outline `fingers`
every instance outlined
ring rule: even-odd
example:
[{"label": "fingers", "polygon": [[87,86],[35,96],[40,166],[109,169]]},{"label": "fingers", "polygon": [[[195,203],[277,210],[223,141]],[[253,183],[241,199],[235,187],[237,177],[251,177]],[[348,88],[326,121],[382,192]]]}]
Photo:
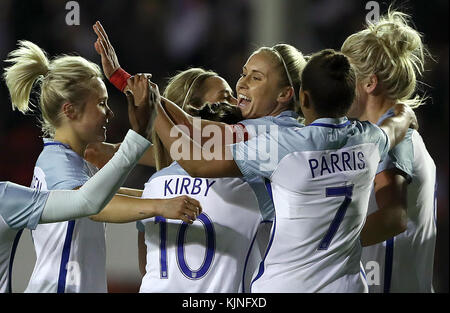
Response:
[{"label": "fingers", "polygon": [[100,52],[100,54],[102,57],[106,57],[108,55],[106,49],[106,48],[103,41],[99,39],[98,38],[96,44],[98,43],[99,48]]},{"label": "fingers", "polygon": [[102,53],[101,54],[101,49],[100,44],[98,38],[94,44],[95,49],[98,54],[101,55]]},{"label": "fingers", "polygon": [[131,91],[127,90],[125,93],[129,107],[134,107],[134,97]]},{"label": "fingers", "polygon": [[410,121],[411,119],[410,125],[409,127],[413,129],[418,130],[419,127],[417,117],[413,110],[409,105],[402,103],[397,103],[394,108],[394,112],[396,116],[397,115],[404,114],[409,115]]},{"label": "fingers", "polygon": [[135,123],[136,119],[135,116],[136,110],[134,98],[132,92],[128,91],[125,93],[127,99],[128,107],[128,114],[130,122],[132,125],[133,130],[137,131],[137,127],[135,130]]},{"label": "fingers", "polygon": [[109,43],[103,34],[100,32],[98,27],[96,23],[93,27],[94,31],[98,37],[98,39],[100,42]]},{"label": "fingers", "polygon": [[94,30],[99,37],[107,43],[110,44],[109,39],[100,21],[97,21],[94,26]]},{"label": "fingers", "polygon": [[93,29],[96,34],[98,37],[98,38],[102,38],[102,34],[100,32],[98,28],[97,23],[93,25]]},{"label": "fingers", "polygon": [[394,113],[395,115],[399,115],[405,112],[406,110],[406,106],[402,103],[396,103],[394,109]]},{"label": "fingers", "polygon": [[185,196],[182,197],[185,205],[183,212],[186,218],[187,217],[192,222],[196,220],[198,216],[202,213],[202,209],[200,203],[196,200],[192,198]]},{"label": "fingers", "polygon": [[132,92],[135,97],[138,97],[137,102],[139,103],[141,99],[145,99],[148,97],[149,91],[148,78],[147,78],[149,74],[136,74],[128,79],[127,84],[128,87]]},{"label": "fingers", "polygon": [[195,199],[191,198],[186,196],[185,203],[186,201],[187,208],[196,213],[197,216],[201,214],[202,212],[202,208],[200,202]]},{"label": "fingers", "polygon": [[179,218],[184,222],[188,224],[193,224],[194,220],[189,217],[190,216],[185,215]]},{"label": "fingers", "polygon": [[198,201],[185,195],[174,198],[165,200],[168,209],[164,210],[162,213],[163,217],[170,218],[179,219],[188,224],[192,224],[202,212],[202,208],[199,201]]},{"label": "fingers", "polygon": [[113,56],[115,53],[113,48],[106,33],[103,28],[99,21],[93,26],[94,31],[97,35],[98,36],[97,40],[103,47],[103,49],[104,55]]}]

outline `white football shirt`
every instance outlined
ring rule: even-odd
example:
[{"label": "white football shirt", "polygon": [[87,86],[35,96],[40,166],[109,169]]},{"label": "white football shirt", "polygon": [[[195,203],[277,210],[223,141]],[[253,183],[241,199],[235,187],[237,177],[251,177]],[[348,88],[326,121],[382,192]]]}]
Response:
[{"label": "white football shirt", "polygon": [[10,182],[0,182],[0,293],[12,292],[11,279],[13,262],[15,253],[23,228],[35,229],[38,224],[44,207],[50,192],[30,189]]},{"label": "white football shirt", "polygon": [[261,132],[255,137],[246,142],[241,142],[231,146],[233,156],[244,177],[262,176],[270,180],[276,214],[269,245],[256,277],[253,282],[251,292],[367,292],[367,286],[360,263],[361,251],[359,236],[365,220],[370,192],[379,161],[388,151],[389,139],[381,129],[368,122],[348,121],[346,117],[337,119],[331,118],[322,118],[307,126],[285,127],[275,120],[269,131]]},{"label": "white football shirt", "polygon": [[[408,181],[407,194],[407,215],[408,219],[406,231],[382,243],[363,248],[362,258],[367,274],[369,289],[370,293],[408,292],[421,293],[434,291],[432,286],[434,257],[436,238],[436,203],[435,199],[436,177],[436,166],[428,152],[422,138],[418,132],[410,129],[403,140],[390,151],[388,155],[378,168],[377,173],[390,169],[396,168],[402,172]],[[373,191],[369,203],[368,215],[375,212],[378,208]],[[379,119],[378,124],[394,113],[390,110]]]},{"label": "white football shirt", "polygon": [[[106,259],[105,224],[93,221],[86,217],[65,222],[38,225],[32,232],[32,236],[37,258],[33,272],[25,292],[46,292],[50,293],[81,292],[107,292],[106,277]],[[70,190],[83,185],[98,170],[88,163],[66,145],[56,141],[44,139],[44,148],[37,161],[34,172],[32,187],[42,190]]]},{"label": "white football shirt", "polygon": [[187,195],[198,200],[202,204],[203,212],[193,224],[189,225],[181,221],[155,217],[138,222],[138,229],[145,232],[145,241],[147,249],[146,273],[142,280],[140,292],[186,292],[191,293],[214,292],[247,292],[251,277],[262,258],[262,253],[257,238],[266,223],[273,219],[273,205],[262,180],[258,178],[247,181],[240,178],[192,178],[175,162],[153,175],[145,186],[143,198],[171,198],[182,195]]}]

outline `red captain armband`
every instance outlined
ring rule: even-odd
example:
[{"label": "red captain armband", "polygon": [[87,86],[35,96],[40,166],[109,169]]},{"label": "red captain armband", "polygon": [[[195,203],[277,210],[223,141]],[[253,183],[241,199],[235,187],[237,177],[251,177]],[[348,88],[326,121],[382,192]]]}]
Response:
[{"label": "red captain armband", "polygon": [[230,125],[233,135],[233,143],[239,143],[237,142],[247,141],[249,138],[249,134],[244,125],[240,123],[237,124],[231,125]]},{"label": "red captain armband", "polygon": [[132,76],[120,67],[110,76],[109,80],[116,88],[123,92],[123,91],[127,85],[127,80]]}]

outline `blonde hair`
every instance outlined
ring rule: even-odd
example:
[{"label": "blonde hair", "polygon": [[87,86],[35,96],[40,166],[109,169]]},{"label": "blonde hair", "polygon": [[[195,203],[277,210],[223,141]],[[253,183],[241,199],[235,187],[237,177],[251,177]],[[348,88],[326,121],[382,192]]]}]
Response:
[{"label": "blonde hair", "polygon": [[209,78],[219,76],[216,72],[209,70],[205,70],[201,68],[191,68],[187,70],[178,72],[176,75],[170,78],[164,92],[164,97],[175,103],[182,108],[188,104],[195,107],[199,107],[203,104],[202,99],[204,92],[202,86],[204,81]]},{"label": "blonde hair", "polygon": [[[207,78],[219,76],[216,72],[199,68],[191,68],[187,70],[178,72],[176,75],[170,78],[163,94],[164,97],[173,102],[183,109],[184,111],[189,112],[193,109],[202,107],[203,103],[203,96],[205,92],[202,87]],[[159,170],[171,164],[171,159],[168,151],[164,147],[159,137],[154,129],[152,131],[152,140],[154,147],[154,153],[156,169]]]},{"label": "blonde hair", "polygon": [[413,109],[424,103],[425,99],[417,95],[412,98],[417,86],[417,76],[421,76],[424,70],[425,55],[429,55],[422,41],[422,35],[409,25],[410,21],[410,16],[404,13],[389,9],[387,15],[381,17],[377,23],[368,23],[365,29],[348,37],[343,44],[341,51],[348,56],[355,70],[357,81],[359,82],[375,74],[381,87],[388,99],[397,100],[408,105]]},{"label": "blonde hair", "polygon": [[54,136],[55,128],[60,125],[60,113],[62,104],[67,100],[83,109],[85,96],[90,89],[88,83],[90,79],[103,76],[99,66],[79,56],[73,56],[65,55],[59,56],[50,61],[45,52],[35,44],[29,41],[19,41],[17,49],[9,53],[5,62],[12,63],[10,67],[5,68],[3,75],[9,91],[13,108],[25,113],[30,110],[30,95],[34,84],[39,83],[41,88],[39,105],[42,115],[41,126],[44,136]]},{"label": "blonde hair", "polygon": [[263,51],[267,52],[271,54],[276,58],[281,70],[282,76],[281,86],[291,86],[294,90],[294,95],[289,104],[297,113],[301,113],[300,108],[299,97],[299,93],[301,85],[301,74],[307,63],[302,53],[297,49],[291,45],[285,44],[278,44],[272,47],[262,47],[255,51],[254,54]]}]

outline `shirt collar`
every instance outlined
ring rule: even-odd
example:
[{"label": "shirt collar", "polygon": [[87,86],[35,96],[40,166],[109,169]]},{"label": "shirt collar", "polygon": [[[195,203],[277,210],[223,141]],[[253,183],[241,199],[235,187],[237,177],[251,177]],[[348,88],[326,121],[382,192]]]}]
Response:
[{"label": "shirt collar", "polygon": [[346,116],[339,118],[321,118],[317,119],[312,123],[307,126],[317,126],[333,128],[342,128],[350,124],[350,122]]},{"label": "shirt collar", "polygon": [[44,147],[49,146],[55,145],[59,145],[64,147],[71,150],[70,145],[62,143],[62,142],[57,141],[50,138],[43,138],[44,143]]},{"label": "shirt collar", "polygon": [[291,110],[285,110],[275,117],[275,118],[286,117],[298,118],[298,114],[295,112]]}]

